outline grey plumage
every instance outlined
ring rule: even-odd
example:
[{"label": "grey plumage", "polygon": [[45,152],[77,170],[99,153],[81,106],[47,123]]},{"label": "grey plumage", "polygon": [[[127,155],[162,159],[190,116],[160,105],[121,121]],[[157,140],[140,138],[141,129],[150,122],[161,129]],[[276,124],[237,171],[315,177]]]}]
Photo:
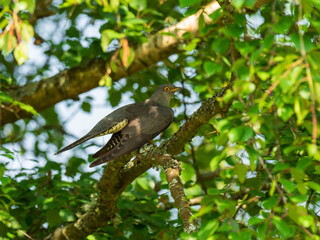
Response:
[{"label": "grey plumage", "polygon": [[157,136],[169,126],[173,120],[173,110],[169,106],[170,101],[175,92],[180,89],[171,84],[163,84],[158,87],[152,96],[143,102],[127,105],[120,108],[111,113],[98,122],[86,135],[73,143],[63,148],[55,154],[57,154],[70,149],[92,138],[106,134],[113,133],[113,135],[105,146],[93,155],[93,157],[98,159],[91,163],[89,167],[93,167],[120,157],[140,147]]}]

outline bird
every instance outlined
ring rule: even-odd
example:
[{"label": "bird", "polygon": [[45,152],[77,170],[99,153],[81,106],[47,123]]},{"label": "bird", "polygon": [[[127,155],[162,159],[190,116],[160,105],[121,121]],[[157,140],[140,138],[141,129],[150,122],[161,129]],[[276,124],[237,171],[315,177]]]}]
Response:
[{"label": "bird", "polygon": [[105,146],[95,153],[92,157],[97,159],[90,164],[89,167],[94,167],[99,165],[116,159],[142,146],[157,136],[166,129],[167,129],[172,122],[174,117],[174,112],[169,106],[171,100],[176,91],[180,89],[172,84],[161,84],[155,91],[152,96],[142,102],[126,105],[117,109],[106,116],[97,123],[89,132],[79,139],[58,151],[55,155],[75,147],[90,139],[109,134],[113,134]]}]

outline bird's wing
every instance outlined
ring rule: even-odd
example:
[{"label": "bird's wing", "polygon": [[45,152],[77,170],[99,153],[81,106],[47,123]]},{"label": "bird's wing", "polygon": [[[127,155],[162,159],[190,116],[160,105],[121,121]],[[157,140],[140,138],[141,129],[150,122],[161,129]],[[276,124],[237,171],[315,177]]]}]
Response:
[{"label": "bird's wing", "polygon": [[144,113],[145,110],[139,110],[141,109],[135,110],[130,107],[126,111],[132,114],[134,111],[139,117],[139,119],[141,123],[141,133],[147,135],[151,135],[152,139],[165,130],[171,123],[173,121],[174,113],[172,109],[168,107],[163,106],[151,105],[146,108],[147,110],[147,114]]},{"label": "bird's wing", "polygon": [[93,167],[101,164],[105,162],[110,161],[126,154],[140,147],[166,129],[171,123],[173,119],[173,110],[167,107],[157,106],[145,106],[141,107],[129,108],[127,110],[129,113],[134,110],[135,118],[130,121],[126,127],[121,130],[121,139],[115,146],[110,149],[110,145],[109,143],[111,140],[100,150],[93,157],[100,157],[89,165]]},{"label": "bird's wing", "polygon": [[67,146],[58,151],[56,154],[63,152],[72,148],[92,138],[105,135],[107,134],[114,133],[121,131],[128,123],[132,117],[132,115],[126,111],[126,107],[131,107],[135,104],[131,104],[120,108],[111,113],[99,121],[86,135]]}]

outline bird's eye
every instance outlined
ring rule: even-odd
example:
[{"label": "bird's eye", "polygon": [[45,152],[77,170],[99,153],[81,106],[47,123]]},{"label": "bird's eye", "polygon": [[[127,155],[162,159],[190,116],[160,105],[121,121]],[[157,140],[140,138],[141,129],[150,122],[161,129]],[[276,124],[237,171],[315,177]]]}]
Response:
[{"label": "bird's eye", "polygon": [[165,87],[164,90],[166,91],[170,91],[170,88],[169,87]]}]

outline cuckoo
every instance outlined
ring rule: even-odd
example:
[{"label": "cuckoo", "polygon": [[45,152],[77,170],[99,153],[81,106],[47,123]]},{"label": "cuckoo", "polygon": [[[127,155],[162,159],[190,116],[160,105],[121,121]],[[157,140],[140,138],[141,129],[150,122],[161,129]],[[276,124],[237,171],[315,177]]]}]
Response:
[{"label": "cuckoo", "polygon": [[98,158],[90,164],[90,168],[118,158],[140,147],[157,136],[167,128],[173,120],[174,115],[173,111],[169,106],[172,97],[179,88],[171,84],[164,84],[159,86],[151,97],[142,102],[130,104],[117,109],[102,119],[85,135],[74,142],[58,151],[56,154],[66,151],[90,139],[108,134],[113,134],[105,146],[93,155],[93,158]]}]

